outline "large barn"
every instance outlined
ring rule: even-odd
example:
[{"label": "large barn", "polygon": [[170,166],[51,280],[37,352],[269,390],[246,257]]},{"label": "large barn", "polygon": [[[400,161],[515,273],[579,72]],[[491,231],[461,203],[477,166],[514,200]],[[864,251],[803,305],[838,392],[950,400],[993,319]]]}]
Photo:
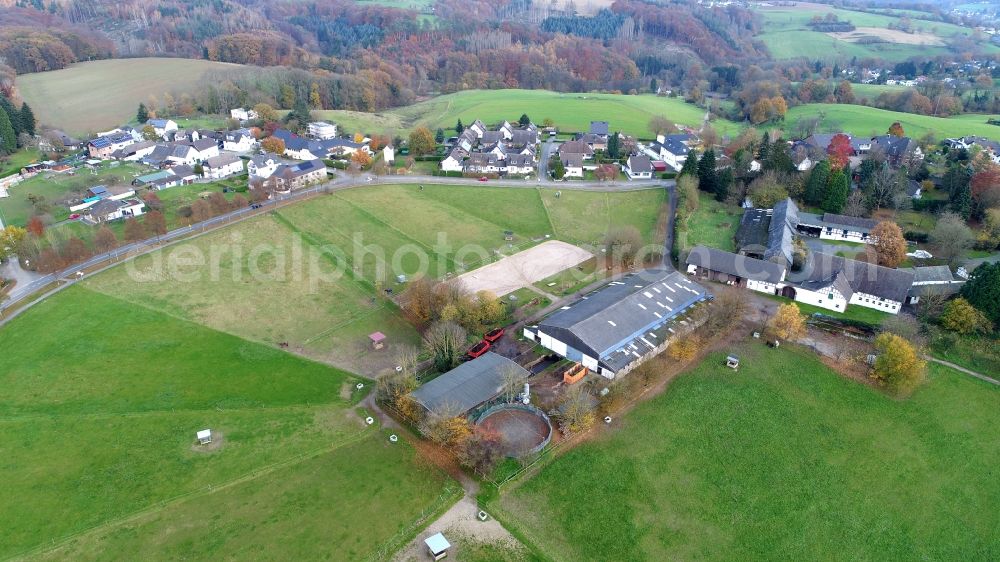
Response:
[{"label": "large barn", "polygon": [[631,274],[611,283],[550,315],[536,326],[525,327],[524,335],[567,359],[579,362],[589,369],[608,378],[627,373],[645,360],[664,350],[674,330],[674,324],[689,307],[709,297],[708,291],[679,272],[665,269],[654,269]]}]

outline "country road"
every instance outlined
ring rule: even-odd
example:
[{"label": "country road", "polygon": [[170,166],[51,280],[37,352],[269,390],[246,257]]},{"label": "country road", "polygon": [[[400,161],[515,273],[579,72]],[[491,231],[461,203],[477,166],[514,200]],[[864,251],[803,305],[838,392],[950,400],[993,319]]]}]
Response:
[{"label": "country road", "polygon": [[[571,190],[601,192],[635,191],[666,188],[672,193],[675,182],[671,180],[644,180],[608,183],[593,181],[556,181],[492,180],[485,182],[467,178],[452,178],[429,176],[396,176],[377,178],[370,175],[350,176],[341,174],[331,181],[283,195],[277,195],[254,208],[249,207],[229,212],[198,223],[176,229],[156,238],[122,245],[109,252],[98,254],[61,271],[41,276],[25,284],[17,284],[4,301],[0,303],[0,327],[35,303],[21,307],[12,314],[4,314],[8,309],[34,295],[41,290],[55,284],[61,284],[34,301],[39,302],[51,293],[56,292],[82,278],[116,265],[119,261],[156,250],[166,244],[214,230],[320,194],[361,187],[382,184],[434,184],[470,186],[487,188],[494,187]],[[104,265],[95,271],[87,270]]]}]

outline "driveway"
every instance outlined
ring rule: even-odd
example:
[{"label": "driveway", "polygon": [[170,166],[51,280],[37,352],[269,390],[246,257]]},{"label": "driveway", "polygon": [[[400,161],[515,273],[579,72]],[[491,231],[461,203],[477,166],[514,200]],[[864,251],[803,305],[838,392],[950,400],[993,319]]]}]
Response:
[{"label": "driveway", "polygon": [[10,298],[19,298],[22,292],[32,290],[31,284],[44,276],[41,274],[23,269],[20,265],[17,259],[10,259],[0,266],[0,278],[13,279],[16,283],[10,294]]},{"label": "driveway", "polygon": [[552,181],[548,174],[548,162],[553,152],[559,146],[555,141],[555,137],[549,137],[542,145],[541,154],[538,165],[538,173],[537,175],[540,181]]}]

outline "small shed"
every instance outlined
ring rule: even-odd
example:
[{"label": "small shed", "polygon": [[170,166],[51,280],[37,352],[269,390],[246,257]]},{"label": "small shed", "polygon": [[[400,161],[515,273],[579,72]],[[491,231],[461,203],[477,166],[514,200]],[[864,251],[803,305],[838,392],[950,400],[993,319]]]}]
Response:
[{"label": "small shed", "polygon": [[440,531],[424,540],[424,541],[428,548],[430,553],[434,560],[439,560],[445,558],[447,555],[447,550],[451,545]]},{"label": "small shed", "polygon": [[726,362],[726,366],[735,370],[737,370],[739,366],[739,357],[732,355],[727,355]]},{"label": "small shed", "polygon": [[196,435],[199,444],[203,445],[208,444],[212,442],[211,429],[205,429],[197,432]]},{"label": "small shed", "polygon": [[387,337],[381,332],[375,332],[369,335],[369,339],[372,345],[372,348],[376,350],[384,349],[384,343]]},{"label": "small shed", "polygon": [[513,231],[509,230],[505,230],[504,233],[504,237],[505,241],[512,241],[514,235]]}]

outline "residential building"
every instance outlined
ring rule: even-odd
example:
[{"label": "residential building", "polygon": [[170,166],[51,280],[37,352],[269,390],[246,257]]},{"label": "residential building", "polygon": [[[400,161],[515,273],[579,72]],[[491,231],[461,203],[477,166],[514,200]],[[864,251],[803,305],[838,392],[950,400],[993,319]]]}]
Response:
[{"label": "residential building", "polygon": [[257,112],[252,109],[246,109],[241,107],[239,108],[235,108],[230,111],[231,118],[242,122],[250,120],[255,120],[259,118]]},{"label": "residential building", "polygon": [[666,349],[682,317],[692,305],[710,297],[705,288],[693,282],[680,272],[664,269],[643,271],[625,276],[553,313],[538,324],[524,328],[524,336],[563,357],[580,363],[592,371],[610,379],[626,374],[643,362]]},{"label": "residential building", "polygon": [[280,164],[267,180],[273,182],[276,191],[286,192],[303,187],[309,184],[325,180],[327,176],[327,168],[320,158],[297,163],[293,165]]},{"label": "residential building", "polygon": [[786,287],[781,293],[797,301],[844,313],[849,304],[862,306],[896,315],[906,300],[914,280],[914,274],[910,271],[888,268],[864,262],[816,252],[812,257],[805,278],[794,287]]},{"label": "residential building", "polygon": [[877,220],[829,213],[825,213],[821,216],[811,213],[799,212],[796,230],[799,234],[830,240],[869,243],[873,242],[869,235],[871,230],[876,226]]},{"label": "residential building", "polygon": [[251,180],[255,178],[264,179],[269,178],[281,164],[280,160],[276,155],[269,153],[264,153],[252,156],[247,164],[247,170]]},{"label": "residential building", "polygon": [[156,146],[155,141],[143,141],[131,144],[121,149],[114,151],[110,156],[111,158],[123,161],[137,161],[142,159],[152,153]]},{"label": "residential building", "polygon": [[88,153],[91,158],[107,159],[111,157],[113,153],[137,142],[130,133],[122,132],[115,132],[108,135],[98,137],[88,142]]},{"label": "residential building", "polygon": [[704,246],[697,246],[690,251],[686,261],[688,266],[687,273],[705,279],[749,289],[768,294],[780,294],[781,289],[786,285],[786,266]]},{"label": "residential building", "polygon": [[217,141],[213,139],[201,139],[196,141],[188,143],[191,147],[196,152],[195,157],[197,161],[203,162],[219,155],[219,149]]},{"label": "residential building", "polygon": [[222,142],[224,150],[233,152],[244,153],[253,150],[256,145],[256,141],[253,135],[249,129],[237,129],[239,130],[229,131],[224,134]]},{"label": "residential building", "polygon": [[888,162],[893,166],[898,167],[922,160],[924,155],[917,142],[907,137],[898,137],[891,135],[883,135],[872,139],[872,150],[877,150],[884,154]]},{"label": "residential building", "polygon": [[626,163],[623,167],[623,170],[630,179],[650,179],[652,176],[652,166],[650,158],[645,155],[632,155],[627,159]]},{"label": "residential building", "polygon": [[325,140],[335,138],[337,135],[337,125],[317,120],[316,122],[310,122],[307,126],[307,134],[311,137],[316,139]]},{"label": "residential building", "polygon": [[166,138],[167,134],[178,130],[178,126],[177,123],[169,119],[149,119],[145,124],[152,126],[157,136],[161,138]]},{"label": "residential building", "polygon": [[102,223],[130,217],[139,216],[143,214],[144,203],[137,199],[125,199],[117,200],[108,198],[100,200],[85,211],[85,217],[88,221],[96,223]]},{"label": "residential building", "polygon": [[242,173],[243,169],[243,161],[238,157],[229,153],[208,158],[203,164],[204,176],[210,179],[221,179],[236,174]]},{"label": "residential building", "polygon": [[574,141],[568,141],[559,145],[558,152],[560,156],[568,154],[579,154],[582,159],[592,159],[594,155],[594,150],[587,144],[581,141],[576,140]]},{"label": "residential building", "polygon": [[580,153],[566,153],[559,156],[565,170],[564,177],[571,178],[581,178],[584,176],[583,157]]},{"label": "residential building", "polygon": [[643,150],[654,159],[660,160],[675,171],[679,171],[683,166],[691,149],[690,144],[693,140],[693,136],[689,134],[675,134],[671,135],[658,135],[656,140]]}]

